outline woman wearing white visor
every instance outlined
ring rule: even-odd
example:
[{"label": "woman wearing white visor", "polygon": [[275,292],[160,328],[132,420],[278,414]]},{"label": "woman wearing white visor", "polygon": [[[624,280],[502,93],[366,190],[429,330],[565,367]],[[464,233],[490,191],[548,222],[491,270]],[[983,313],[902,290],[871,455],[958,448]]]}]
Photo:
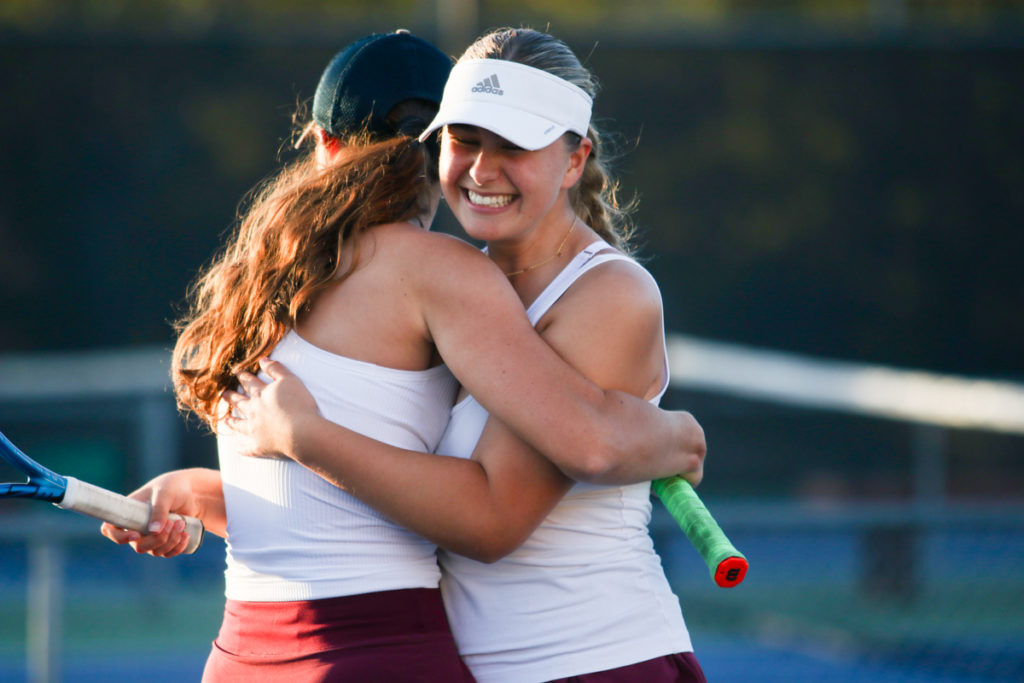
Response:
[{"label": "woman wearing white visor", "polygon": [[[315,402],[299,381],[278,362],[263,365],[274,381],[267,385],[248,373],[239,377],[247,396],[229,391],[228,398],[244,417],[232,425],[259,442],[264,451],[283,453],[349,491],[391,519],[439,545],[445,606],[461,655],[479,681],[526,683],[533,681],[704,681],[676,597],[672,593],[646,528],[651,514],[649,482],[630,484],[614,464],[604,471],[560,470],[487,412],[472,396],[460,396],[436,453],[453,457],[420,456],[360,436],[320,417]],[[487,242],[489,256],[509,278],[536,329],[559,354],[599,386],[624,391],[657,403],[668,383],[660,292],[649,274],[623,253],[625,216],[616,203],[590,119],[594,80],[564,43],[535,30],[511,29],[492,33],[473,43],[452,70],[438,114],[423,136],[441,131],[440,179],[447,203],[470,236]],[[598,483],[576,484],[570,476]]]},{"label": "woman wearing white visor", "polygon": [[[483,37],[467,49],[449,75],[440,111],[425,133],[442,128],[440,172],[445,199],[469,236],[486,241],[489,255],[510,278],[537,329],[561,355],[600,386],[619,388],[657,403],[668,382],[660,294],[651,276],[624,254],[626,217],[615,202],[614,186],[604,168],[598,135],[589,122],[596,81],[564,44],[543,33],[507,29]],[[517,485],[542,490],[532,495],[548,500],[563,496],[522,545],[490,566],[460,554],[459,546],[441,552],[442,594],[460,653],[479,681],[704,681],[676,597],[672,594],[647,531],[650,512],[649,483],[605,487],[559,480],[542,488],[523,481]],[[458,403],[437,452],[468,458],[485,444],[494,423],[470,396]]]}]

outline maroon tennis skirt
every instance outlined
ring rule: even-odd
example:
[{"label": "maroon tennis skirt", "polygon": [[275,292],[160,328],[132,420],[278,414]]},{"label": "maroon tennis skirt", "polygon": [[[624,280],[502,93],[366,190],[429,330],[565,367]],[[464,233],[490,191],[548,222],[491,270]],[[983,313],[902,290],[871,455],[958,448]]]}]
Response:
[{"label": "maroon tennis skirt", "polygon": [[435,683],[439,681],[472,682],[473,677],[458,655],[438,589],[408,589],[310,601],[278,602],[244,602],[227,600],[222,626],[208,658],[202,679],[204,683],[286,681],[290,683],[326,681],[390,682],[414,682]]},{"label": "maroon tennis skirt", "polygon": [[706,678],[695,656],[692,652],[669,655],[613,669],[557,679],[548,683],[636,683],[640,682],[649,683],[706,683]]}]

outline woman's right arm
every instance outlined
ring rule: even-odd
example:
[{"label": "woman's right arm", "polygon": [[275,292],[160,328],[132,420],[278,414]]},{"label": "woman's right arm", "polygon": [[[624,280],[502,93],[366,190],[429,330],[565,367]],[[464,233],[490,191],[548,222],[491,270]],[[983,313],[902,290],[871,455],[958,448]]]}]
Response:
[{"label": "woman's right arm", "polygon": [[[427,329],[442,358],[467,390],[491,413],[498,417],[517,435],[546,456],[572,479],[602,484],[624,484],[693,470],[696,457],[704,458],[704,432],[690,413],[663,411],[628,393],[601,389],[566,362],[537,334],[525,313],[522,302],[495,264],[473,247],[461,241],[425,234],[416,257],[415,272]],[[615,311],[595,311],[594,315],[615,315]]]},{"label": "woman's right arm", "polygon": [[244,435],[258,450],[248,455],[264,456],[274,454],[287,456],[407,529],[448,550],[485,562],[493,562],[520,546],[573,484],[551,461],[535,451],[492,416],[487,421],[471,459],[404,449],[384,443],[331,422],[320,414],[313,396],[297,377],[278,361],[266,360],[260,364],[272,381],[268,383],[246,372],[238,375],[243,392],[227,391],[224,395],[236,410],[224,425]]},{"label": "woman's right arm", "polygon": [[[470,460],[399,449],[346,429],[320,416],[314,396],[278,361],[260,361],[271,382],[267,383],[248,373],[239,374],[242,391],[224,393],[236,416],[225,425],[240,432],[264,453],[282,453],[363,501],[393,521],[451,551],[482,561],[494,561],[521,545],[573,484],[558,467],[523,441],[493,415],[489,418]],[[600,386],[615,387],[643,397],[653,395],[663,384],[663,349],[660,298],[649,281],[638,282],[630,268],[627,277],[606,274],[574,293],[544,325],[544,343]],[[674,471],[699,482],[703,454],[696,452],[686,467]],[[619,309],[612,321],[595,321],[589,314],[594,308]],[[596,327],[603,344],[588,343]]]},{"label": "woman's right arm", "polygon": [[206,531],[222,537],[226,536],[226,514],[220,473],[217,469],[191,468],[172,471],[159,475],[129,495],[133,499],[141,500],[151,505],[151,532],[145,535],[106,523],[101,526],[101,533],[115,543],[131,545],[137,553],[163,557],[172,557],[182,552],[188,539],[183,533],[184,527],[182,522],[170,523],[167,516],[172,512],[201,519]]}]

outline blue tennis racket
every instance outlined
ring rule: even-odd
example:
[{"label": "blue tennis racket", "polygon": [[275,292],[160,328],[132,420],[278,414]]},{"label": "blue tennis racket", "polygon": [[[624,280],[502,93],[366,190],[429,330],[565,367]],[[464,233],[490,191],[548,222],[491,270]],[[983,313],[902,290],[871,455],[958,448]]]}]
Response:
[{"label": "blue tennis racket", "polygon": [[[151,514],[151,506],[147,503],[135,500],[74,478],[57,474],[33,460],[13,444],[4,434],[0,431],[0,457],[29,478],[24,483],[0,483],[0,499],[19,498],[47,501],[62,509],[74,511],[115,525],[122,528],[147,533]],[[189,538],[185,553],[193,553],[201,545],[204,533],[204,527],[199,519],[172,514],[169,518],[184,520]]]}]

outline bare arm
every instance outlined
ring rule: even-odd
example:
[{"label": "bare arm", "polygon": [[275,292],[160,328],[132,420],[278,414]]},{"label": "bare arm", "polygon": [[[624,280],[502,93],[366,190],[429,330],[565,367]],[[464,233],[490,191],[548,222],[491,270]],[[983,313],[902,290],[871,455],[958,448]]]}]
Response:
[{"label": "bare arm", "polygon": [[242,419],[228,418],[227,424],[257,442],[263,451],[286,455],[406,528],[447,549],[481,561],[493,562],[522,544],[572,484],[549,460],[540,455],[493,418],[488,421],[472,459],[432,454],[398,448],[363,435],[323,418],[317,411],[315,401],[298,378],[277,361],[264,361],[261,365],[273,381],[267,384],[248,372],[238,376],[245,393],[229,392],[225,394]]},{"label": "bare arm", "polygon": [[[561,498],[573,482],[495,418],[489,419],[471,460],[431,455],[391,447],[350,431],[319,416],[314,400],[298,379],[277,362],[266,362],[263,367],[275,381],[268,385],[247,373],[240,378],[248,397],[231,391],[228,398],[245,418],[230,423],[269,450],[285,453],[331,482],[343,488],[403,526],[452,551],[483,561],[494,561],[521,545]],[[663,350],[659,307],[645,307],[635,302],[617,318],[617,325],[603,324],[602,345],[589,344],[587,311],[595,299],[607,303],[619,296],[636,297],[613,278],[602,290],[591,287],[589,295],[570,297],[559,314],[545,319],[544,334],[561,356],[586,371],[593,380],[642,395],[656,393],[663,381]],[[695,455],[686,474],[695,482],[700,480],[703,454]]]},{"label": "bare arm", "polygon": [[[537,335],[526,316],[521,301],[493,263],[467,244],[459,243],[453,248],[439,249],[437,254],[418,254],[417,279],[426,326],[442,357],[462,384],[491,413],[499,417],[516,434],[544,454],[572,479],[602,484],[630,483],[694,470],[694,460],[704,458],[704,433],[690,413],[662,411],[613,383],[604,390],[571,365]],[[600,314],[601,307],[589,311],[601,325],[629,311],[627,301],[622,309]],[[658,325],[661,320],[658,300]]]},{"label": "bare arm", "polygon": [[101,533],[118,544],[129,544],[139,553],[145,553],[161,557],[170,557],[182,553],[187,542],[183,522],[172,523],[167,519],[170,512],[199,518],[207,531],[222,537],[226,536],[226,516],[220,471],[203,468],[193,468],[171,471],[158,476],[128,496],[152,504],[151,533],[144,536],[138,532],[127,530],[105,523],[101,527]]}]

